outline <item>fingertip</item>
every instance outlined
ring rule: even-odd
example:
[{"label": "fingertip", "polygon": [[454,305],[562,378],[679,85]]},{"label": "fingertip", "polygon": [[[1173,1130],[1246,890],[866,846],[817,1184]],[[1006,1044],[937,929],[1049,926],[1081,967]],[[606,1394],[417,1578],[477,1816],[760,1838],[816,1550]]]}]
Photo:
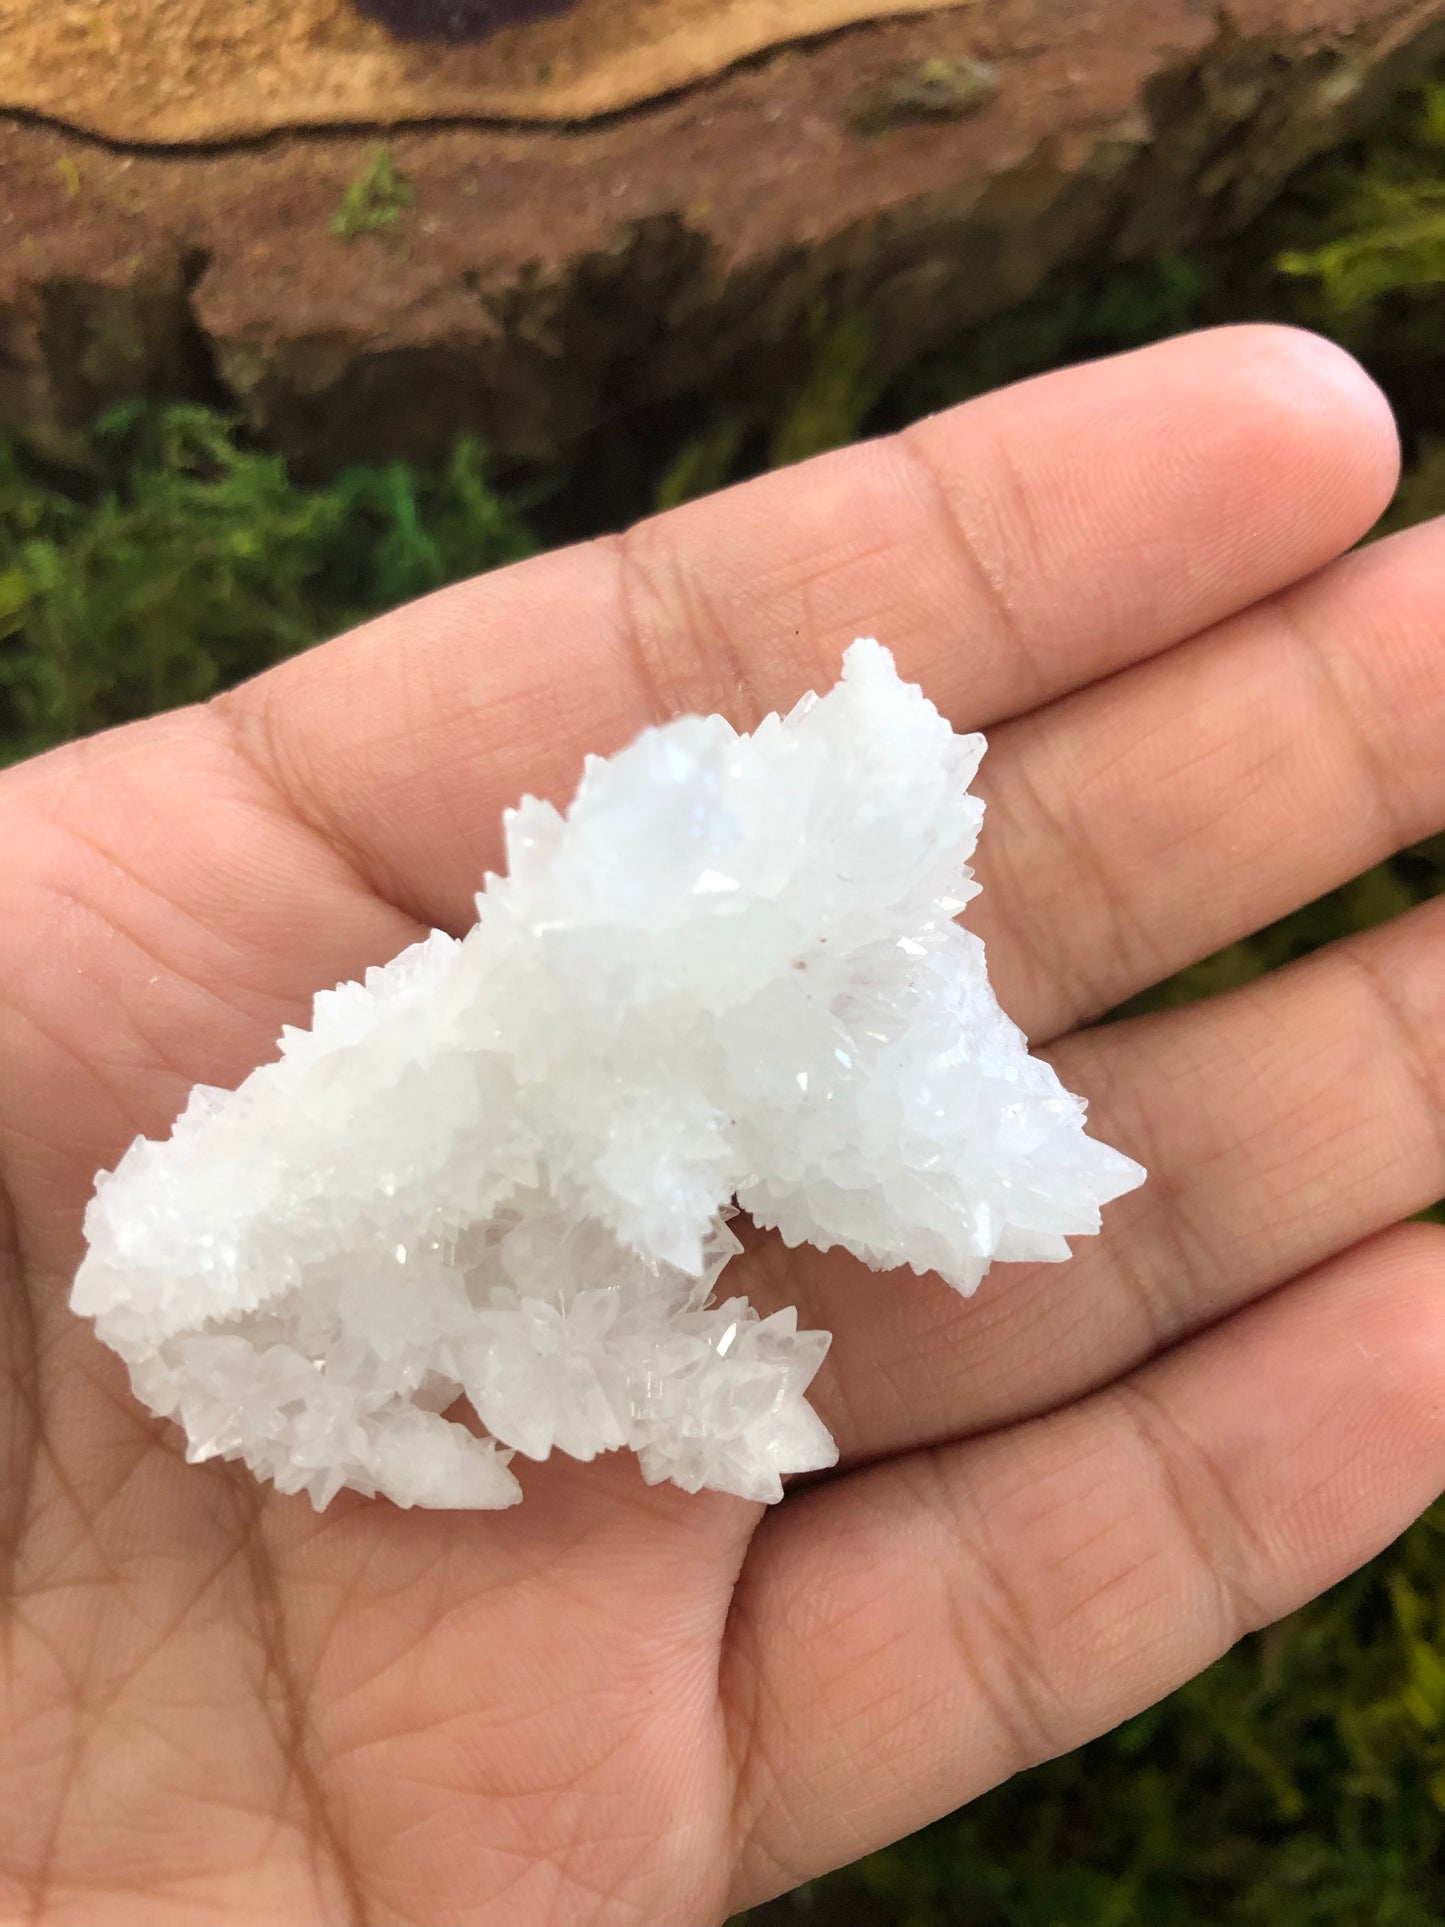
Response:
[{"label": "fingertip", "polygon": [[1291,1318],[1299,1358],[1308,1361],[1312,1390],[1299,1396],[1320,1414],[1308,1442],[1327,1474],[1304,1484],[1292,1505],[1279,1511],[1279,1529],[1304,1560],[1317,1561],[1327,1577],[1352,1569],[1386,1545],[1440,1495],[1445,1479],[1445,1227],[1406,1222],[1381,1233],[1318,1268],[1283,1295],[1280,1310]]},{"label": "fingertip", "polygon": [[1401,459],[1399,432],[1390,402],[1375,380],[1355,357],[1327,337],[1300,327],[1269,323],[1248,323],[1212,330],[1206,338],[1223,350],[1234,366],[1234,387],[1252,387],[1251,403],[1261,416],[1273,416],[1281,459],[1302,464],[1301,480],[1332,493],[1353,539],[1365,533],[1389,503],[1398,484]]},{"label": "fingertip", "polygon": [[1441,1444],[1445,1448],[1445,1226],[1420,1220],[1396,1225],[1356,1251],[1357,1280],[1370,1283],[1369,1323],[1373,1342],[1360,1350],[1373,1351],[1378,1368],[1398,1370],[1417,1390]]}]

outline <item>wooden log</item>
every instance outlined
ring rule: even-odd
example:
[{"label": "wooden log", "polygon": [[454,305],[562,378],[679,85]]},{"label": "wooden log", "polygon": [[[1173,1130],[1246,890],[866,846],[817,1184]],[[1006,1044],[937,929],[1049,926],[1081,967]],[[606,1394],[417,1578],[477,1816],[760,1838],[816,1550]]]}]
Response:
[{"label": "wooden log", "polygon": [[261,436],[313,473],[355,458],[435,458],[465,429],[508,458],[545,460],[624,411],[732,382],[763,396],[795,362],[797,338],[819,314],[851,314],[866,322],[883,368],[902,366],[964,325],[1009,310],[1069,262],[1154,257],[1247,221],[1305,159],[1355,132],[1445,47],[1445,0],[983,0],[971,6],[862,24],[770,52],[646,105],[581,123],[472,121],[283,131],[198,145],[130,145],[27,112],[0,116],[0,418],[58,461],[83,460],[85,427],[99,410],[129,396],[205,394],[230,401]]}]

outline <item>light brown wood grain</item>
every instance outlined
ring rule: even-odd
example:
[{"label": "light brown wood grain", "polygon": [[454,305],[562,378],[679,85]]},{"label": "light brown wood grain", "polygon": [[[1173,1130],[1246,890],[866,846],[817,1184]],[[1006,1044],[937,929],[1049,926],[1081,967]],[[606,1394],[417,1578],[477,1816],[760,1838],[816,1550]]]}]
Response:
[{"label": "light brown wood grain", "polygon": [[243,7],[216,0],[0,0],[0,109],[29,112],[120,141],[167,144],[200,143],[263,134],[280,128],[490,118],[536,122],[592,119],[698,82],[763,51],[865,21],[957,9],[960,0],[633,0],[582,0],[570,13],[462,47],[400,42],[354,13],[349,0],[251,0]]}]

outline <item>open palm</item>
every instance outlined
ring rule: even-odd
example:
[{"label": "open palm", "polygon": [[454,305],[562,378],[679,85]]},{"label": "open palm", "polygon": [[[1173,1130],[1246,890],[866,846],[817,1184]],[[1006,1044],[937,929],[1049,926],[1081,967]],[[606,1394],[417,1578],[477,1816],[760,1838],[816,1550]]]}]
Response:
[{"label": "open palm", "polygon": [[[1445,1483],[1445,1232],[1395,1222],[1445,1191],[1445,904],[1204,1005],[1087,1031],[1087,1019],[1445,823],[1445,529],[1419,529],[1339,560],[1391,493],[1396,447],[1386,408],[1353,363],[1309,336],[1246,328],[1046,378],[600,541],[451,590],[288,664],[219,702],[67,748],[0,779],[0,1681],[0,1917],[63,1927],[699,1926],[850,1858],[1128,1716],[1373,1554]],[[163,1136],[193,1082],[236,1083],[323,987],[388,958],[429,926],[464,929],[506,805],[528,789],[566,801],[586,750],[614,750],[651,719],[718,708],[742,726],[832,680],[854,634],[876,633],[958,726],[990,728],[977,906],[1001,1000],[1092,1106],[1093,1128],[1152,1170],[1068,1266],[996,1269],[976,1298],[753,1237],[735,1287],[836,1333],[815,1401],[841,1443],[840,1473],[774,1508],[645,1486],[630,1458],[521,1467],[527,1502],[505,1515],[408,1513],[346,1493],[322,1516],[225,1465],[185,1466],[179,1435],[134,1404],[118,1363],[66,1308],[90,1183],[137,1132]]]}]

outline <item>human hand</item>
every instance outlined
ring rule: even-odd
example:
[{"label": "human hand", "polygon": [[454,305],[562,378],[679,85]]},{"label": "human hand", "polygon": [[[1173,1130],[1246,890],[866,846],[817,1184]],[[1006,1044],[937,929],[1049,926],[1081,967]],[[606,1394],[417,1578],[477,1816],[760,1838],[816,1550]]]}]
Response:
[{"label": "human hand", "polygon": [[[1309,336],[1242,328],[1049,377],[585,546],[449,590],[284,666],[215,703],[74,745],[0,777],[0,1624],[0,1917],[60,1927],[575,1927],[698,1927],[874,1847],[1123,1719],[1374,1554],[1445,1483],[1445,1232],[1395,1222],[1445,1192],[1445,903],[1203,1005],[1088,1031],[1090,1017],[1445,823],[1445,527],[1418,529],[1337,561],[1388,499],[1397,456],[1385,405],[1350,361]],[[754,1237],[728,1285],[836,1334],[813,1397],[843,1452],[838,1474],[773,1508],[644,1485],[631,1458],[521,1467],[527,1502],[503,1515],[405,1512],[346,1493],[322,1516],[223,1463],[192,1468],[66,1300],[91,1180],[139,1132],[163,1136],[192,1083],[235,1084],[325,987],[388,958],[432,924],[461,931],[508,805],[527,788],[566,801],[586,750],[614,750],[651,719],[718,708],[742,726],[835,678],[842,647],[873,632],[960,727],[990,729],[976,905],[1001,1001],[1091,1104],[1092,1129],[1151,1169],[1068,1266],[998,1268],[975,1297]]]}]

